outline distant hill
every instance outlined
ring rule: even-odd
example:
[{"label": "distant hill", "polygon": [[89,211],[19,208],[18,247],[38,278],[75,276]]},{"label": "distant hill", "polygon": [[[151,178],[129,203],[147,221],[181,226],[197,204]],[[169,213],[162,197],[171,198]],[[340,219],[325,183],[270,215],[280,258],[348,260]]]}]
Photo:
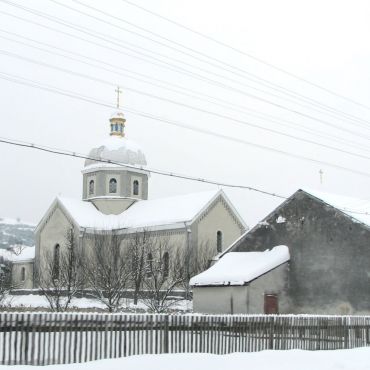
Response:
[{"label": "distant hill", "polygon": [[34,231],[35,225],[23,221],[18,219],[16,221],[15,219],[3,218],[0,217],[0,248],[7,248],[13,245],[20,245],[31,246],[35,245]]}]

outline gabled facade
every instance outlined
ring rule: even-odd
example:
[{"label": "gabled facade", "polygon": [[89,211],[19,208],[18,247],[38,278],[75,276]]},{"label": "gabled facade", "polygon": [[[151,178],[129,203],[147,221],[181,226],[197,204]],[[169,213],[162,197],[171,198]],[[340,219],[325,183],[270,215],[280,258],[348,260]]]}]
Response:
[{"label": "gabled facade", "polygon": [[[277,293],[278,304],[280,308],[280,313],[350,314],[370,314],[370,223],[369,208],[370,202],[352,198],[344,197],[304,190],[298,190],[253,228],[242,236],[223,253],[241,252],[264,251],[278,245],[285,245],[289,247],[290,258],[286,283],[282,291]],[[263,288],[263,293],[273,294],[270,284],[266,283]],[[263,313],[263,306],[259,308]]]},{"label": "gabled facade", "polygon": [[82,200],[57,197],[35,229],[36,239],[35,270],[42,273],[42,262],[47,255],[57,258],[65,247],[67,232],[73,231],[78,248],[88,251],[97,233],[122,235],[121,245],[128,234],[145,233],[160,238],[165,238],[170,247],[185,248],[195,253],[202,247],[213,248],[214,255],[221,252],[248,229],[232,204],[223,191],[219,190],[148,200],[148,182],[150,173],[146,168],[147,163],[144,153],[137,144],[125,137],[125,119],[123,113],[119,110],[110,117],[110,135],[99,145],[92,149],[87,157],[83,170]]}]

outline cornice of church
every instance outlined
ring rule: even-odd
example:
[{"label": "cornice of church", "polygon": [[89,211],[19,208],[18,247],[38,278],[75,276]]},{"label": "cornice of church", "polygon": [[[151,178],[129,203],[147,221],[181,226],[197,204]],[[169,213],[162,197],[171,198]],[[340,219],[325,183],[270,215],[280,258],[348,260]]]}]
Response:
[{"label": "cornice of church", "polygon": [[145,170],[145,168],[138,168],[124,165],[124,164],[120,165],[116,165],[111,163],[105,163],[100,163],[92,164],[81,170],[82,175],[83,174],[89,174],[96,173],[102,171],[126,172],[141,173],[149,176],[150,175],[149,171]]},{"label": "cornice of church", "polygon": [[204,211],[198,218],[196,221],[197,225],[198,224],[215,208],[218,203],[222,204],[224,208],[231,217],[233,221],[238,227],[241,231],[242,232],[249,228],[241,222],[239,218],[235,213],[234,209],[232,209],[229,203],[225,198],[225,196],[223,192],[222,192],[214,199]]}]

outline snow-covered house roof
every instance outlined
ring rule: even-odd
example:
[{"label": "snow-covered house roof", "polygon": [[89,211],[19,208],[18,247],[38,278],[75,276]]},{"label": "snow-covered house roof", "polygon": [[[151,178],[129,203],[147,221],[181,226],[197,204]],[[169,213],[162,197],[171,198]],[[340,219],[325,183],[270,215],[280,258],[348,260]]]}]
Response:
[{"label": "snow-covered house roof", "polygon": [[370,200],[368,200],[346,196],[329,193],[308,189],[299,189],[308,194],[341,211],[348,216],[370,227]]},{"label": "snow-covered house roof", "polygon": [[[222,190],[213,190],[209,191],[189,194],[151,200],[142,200],[138,201],[122,213],[117,215],[106,215],[99,211],[91,202],[61,197],[57,197],[49,210],[53,209],[58,203],[70,218],[71,217],[81,228],[104,230],[131,229],[149,229],[185,227],[184,223],[190,224],[220,195],[235,212],[243,226],[245,226],[243,221],[234,208]],[[43,222],[43,219],[36,228],[36,232]]]},{"label": "snow-covered house roof", "polygon": [[[271,214],[277,212],[298,193],[302,192],[311,197],[323,203],[336,209],[352,219],[355,222],[361,223],[370,228],[370,200],[361,199],[347,196],[324,192],[305,188],[300,188],[293,195],[283,202],[260,222],[255,226],[248,230],[237,239],[230,246],[217,256],[214,258],[217,260],[226,254],[242,241],[248,233],[254,232],[255,228],[265,224],[265,220],[269,218]],[[277,223],[281,223],[287,221],[279,215],[276,220]]]},{"label": "snow-covered house roof", "polygon": [[190,286],[214,286],[237,285],[244,285],[288,261],[290,258],[289,250],[287,246],[280,245],[263,252],[230,252],[225,255],[216,263],[207,270],[190,279]]},{"label": "snow-covered house roof", "polygon": [[0,249],[0,257],[4,258],[4,259],[14,263],[29,262],[33,261],[35,257],[35,248],[34,246],[30,247],[30,246],[18,248],[16,245],[13,250],[11,248],[7,249]]}]

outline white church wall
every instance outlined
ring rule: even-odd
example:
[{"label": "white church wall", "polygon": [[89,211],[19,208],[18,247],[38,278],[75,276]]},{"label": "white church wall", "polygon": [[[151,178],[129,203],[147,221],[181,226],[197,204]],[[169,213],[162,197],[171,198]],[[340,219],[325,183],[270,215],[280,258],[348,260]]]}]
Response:
[{"label": "white church wall", "polygon": [[73,226],[59,206],[56,206],[55,210],[52,213],[42,229],[39,232],[38,239],[37,237],[38,242],[36,246],[36,258],[37,266],[34,267],[42,270],[43,264],[45,260],[46,256],[51,255],[52,257],[56,245],[59,244],[61,249],[65,248],[67,233],[69,229]]},{"label": "white church wall", "polygon": [[[34,266],[33,261],[29,261],[25,262],[13,263],[12,268],[12,285],[17,289],[32,289],[33,287],[33,268]],[[24,269],[24,273],[22,273],[22,269]]]},{"label": "white church wall", "polygon": [[236,240],[245,230],[236,222],[231,210],[227,208],[222,198],[218,198],[214,204],[200,217],[197,227],[197,236],[198,246],[208,242],[214,250],[216,256],[217,252],[217,231],[222,231],[222,250],[224,250]]}]

